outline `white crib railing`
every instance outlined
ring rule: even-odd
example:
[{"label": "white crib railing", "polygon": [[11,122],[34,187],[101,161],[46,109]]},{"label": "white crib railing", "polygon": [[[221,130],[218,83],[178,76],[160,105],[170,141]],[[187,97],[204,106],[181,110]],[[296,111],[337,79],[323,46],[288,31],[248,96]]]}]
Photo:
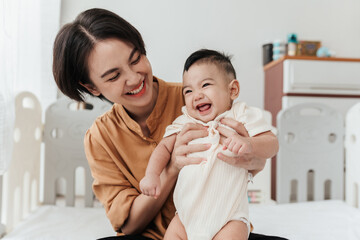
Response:
[{"label": "white crib railing", "polygon": [[277,157],[277,202],[282,203],[294,202],[315,201],[330,199],[344,200],[344,160],[343,162],[344,150],[343,140],[344,134],[344,125],[342,117],[337,111],[326,105],[318,103],[303,103],[280,111],[277,118],[280,148]]},{"label": "white crib railing", "polygon": [[359,103],[350,108],[346,116],[346,135],[345,142],[346,164],[346,200],[349,205],[359,208],[360,206],[360,103]]},{"label": "white crib railing", "polygon": [[[3,185],[2,207],[0,202],[0,207],[3,218],[2,221],[6,227],[6,232],[12,231],[17,224],[42,204],[55,204],[56,192],[54,191],[56,181],[63,176],[66,180],[66,187],[67,191],[65,195],[66,202],[66,206],[74,206],[75,196],[75,173],[77,168],[81,167],[85,169],[85,206],[89,207],[93,206],[94,196],[91,188],[92,180],[90,172],[83,149],[83,138],[86,131],[91,125],[95,118],[103,113],[111,107],[110,103],[101,100],[97,98],[88,97],[85,105],[89,108],[73,107],[77,103],[65,97],[60,99],[51,105],[46,111],[45,123],[42,124],[41,108],[40,104],[35,95],[29,92],[23,92],[16,96],[15,124],[14,129],[14,139],[8,139],[14,142],[12,158],[8,171],[4,175]],[[44,202],[40,204],[40,187],[41,169],[43,169],[44,183]],[[40,167],[41,153],[41,145],[43,141],[45,149],[44,160],[44,168]]]},{"label": "white crib railing", "polygon": [[7,171],[4,176],[4,187],[6,195],[4,196],[3,209],[5,213],[5,219],[7,231],[11,231],[18,223],[22,219],[28,215],[39,203],[40,164],[40,150],[42,138],[41,134],[42,130],[41,111],[40,103],[34,95],[28,92],[23,92],[15,97],[15,120],[13,142],[13,149],[12,160]]}]

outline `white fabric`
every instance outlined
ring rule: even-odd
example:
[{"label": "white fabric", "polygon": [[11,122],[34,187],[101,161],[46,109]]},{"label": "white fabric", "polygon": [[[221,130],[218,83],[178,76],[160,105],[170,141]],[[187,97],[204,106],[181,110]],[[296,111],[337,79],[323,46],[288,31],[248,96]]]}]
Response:
[{"label": "white fabric", "polygon": [[107,218],[103,208],[86,208],[64,207],[54,206],[46,205],[48,206],[43,206],[38,209],[23,221],[11,232],[5,236],[2,240],[76,240],[85,240],[103,238],[101,237],[115,236],[116,234]]},{"label": "white fabric", "polygon": [[29,91],[33,93],[40,99],[43,109],[46,109],[49,104],[56,100],[57,88],[52,76],[52,49],[55,36],[60,26],[60,18],[61,0],[5,0],[1,2],[0,12],[2,27],[0,31],[1,47],[1,60],[0,69],[1,75],[0,79],[6,84],[8,90],[13,96],[22,91]]},{"label": "white fabric", "polygon": [[[327,201],[297,203],[274,205],[266,205],[250,204],[249,208],[250,220],[254,226],[254,233],[281,236],[293,240],[337,240],[341,239],[350,240],[360,240],[360,210],[345,204],[344,202],[336,200],[329,200]],[[10,233],[3,240],[82,240],[95,239],[103,237],[114,236],[115,234],[106,216],[103,208],[79,208],[52,206],[43,206],[37,210],[22,222]]]},{"label": "white fabric", "polygon": [[[12,153],[12,135],[13,131],[14,121],[13,102],[11,102],[10,98],[5,96],[1,91],[0,93],[0,176],[3,175],[8,168],[11,159]],[[0,192],[2,187],[0,186]],[[1,199],[0,202],[1,204]],[[0,218],[1,220],[1,215]]]},{"label": "white fabric", "polygon": [[57,88],[52,76],[52,50],[54,39],[60,25],[60,16],[61,0],[0,0],[0,92],[0,155],[0,175],[5,172],[9,164],[11,158],[14,115],[14,98],[16,94],[22,91],[29,91],[34,93],[40,100],[43,110],[56,99],[57,92]]},{"label": "white fabric", "polygon": [[278,236],[293,240],[350,240],[360,240],[360,209],[352,207],[339,200],[327,200],[321,201],[272,205],[264,205],[250,204],[249,210],[250,220],[254,227],[254,233]]},{"label": "white fabric", "polygon": [[[12,92],[12,82],[9,76],[11,69],[9,66],[13,56],[10,55],[12,45],[8,44],[12,42],[8,35],[6,26],[9,27],[6,23],[5,18],[9,13],[5,7],[5,2],[1,1],[0,4],[0,59],[0,176],[4,174],[8,167],[11,159],[12,147],[12,131],[14,123],[14,96]],[[6,57],[10,56],[10,59]],[[0,188],[1,191],[1,185]]]},{"label": "white fabric", "polygon": [[228,150],[222,150],[223,146],[220,143],[220,135],[216,128],[220,125],[219,121],[224,117],[231,118],[243,123],[250,136],[273,129],[265,120],[263,116],[263,111],[257,108],[249,107],[243,102],[236,102],[229,111],[219,115],[212,122],[204,123],[189,116],[185,107],[182,108],[183,114],[174,121],[173,124],[167,127],[164,137],[179,132],[186,123],[193,122],[199,123],[208,126],[209,135],[207,137],[194,140],[188,144],[201,143],[211,143],[212,147],[208,151],[191,154],[194,156],[201,157],[206,157],[207,161],[197,165],[190,165],[186,166],[180,171],[174,193],[174,201],[177,212],[181,221],[185,227],[187,234],[188,240],[210,240],[229,220],[235,220],[248,219],[248,208],[247,187],[248,177],[247,170],[230,165],[220,160],[216,159],[216,155],[220,152],[230,156],[234,155]]}]

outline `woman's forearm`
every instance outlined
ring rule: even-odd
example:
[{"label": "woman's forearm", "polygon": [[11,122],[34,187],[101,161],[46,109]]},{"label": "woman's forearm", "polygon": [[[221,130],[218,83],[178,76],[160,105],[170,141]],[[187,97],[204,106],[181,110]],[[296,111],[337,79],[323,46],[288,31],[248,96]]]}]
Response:
[{"label": "woman's forearm", "polygon": [[248,158],[251,158],[252,165],[253,165],[251,170],[249,170],[253,175],[254,176],[261,171],[262,171],[265,166],[266,162],[269,158],[271,158],[276,155],[277,151],[278,153],[279,145],[278,140],[276,136],[270,132],[266,133],[265,133],[261,136],[251,138],[252,143],[253,147],[253,154]]},{"label": "woman's forearm", "polygon": [[254,176],[263,170],[265,166],[267,159],[268,158],[263,158],[253,157],[252,161],[253,165],[253,169],[248,171]]},{"label": "woman's forearm", "polygon": [[175,184],[177,177],[177,172],[170,170],[166,167],[160,176],[161,180],[161,194],[157,199],[141,194],[135,199],[130,210],[129,216],[124,224],[121,229],[122,232],[127,235],[134,234],[138,234],[142,232],[151,221],[159,212],[169,195]]},{"label": "woman's forearm", "polygon": [[278,152],[279,146],[278,140],[276,136],[272,133],[271,132],[267,132],[256,136],[248,138],[252,146],[252,154],[253,156],[258,158],[265,159],[273,157]]}]

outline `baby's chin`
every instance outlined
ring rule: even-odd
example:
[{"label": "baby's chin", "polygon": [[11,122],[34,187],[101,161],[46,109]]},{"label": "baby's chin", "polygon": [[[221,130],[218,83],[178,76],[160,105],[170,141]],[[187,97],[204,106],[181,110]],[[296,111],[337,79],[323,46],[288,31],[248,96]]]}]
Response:
[{"label": "baby's chin", "polygon": [[216,117],[217,116],[213,114],[210,114],[206,115],[200,115],[199,117],[199,114],[197,119],[205,123],[209,122],[215,119]]}]

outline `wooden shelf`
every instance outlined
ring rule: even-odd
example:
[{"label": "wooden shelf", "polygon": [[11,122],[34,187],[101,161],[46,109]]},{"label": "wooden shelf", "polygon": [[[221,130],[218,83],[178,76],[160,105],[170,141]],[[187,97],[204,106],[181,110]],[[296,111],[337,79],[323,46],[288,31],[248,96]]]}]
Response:
[{"label": "wooden shelf", "polygon": [[264,66],[264,71],[275,66],[276,65],[288,59],[301,60],[309,60],[326,61],[343,61],[356,62],[360,62],[360,59],[358,58],[350,58],[332,57],[322,57],[304,56],[284,56],[277,60],[275,60],[269,63]]}]

